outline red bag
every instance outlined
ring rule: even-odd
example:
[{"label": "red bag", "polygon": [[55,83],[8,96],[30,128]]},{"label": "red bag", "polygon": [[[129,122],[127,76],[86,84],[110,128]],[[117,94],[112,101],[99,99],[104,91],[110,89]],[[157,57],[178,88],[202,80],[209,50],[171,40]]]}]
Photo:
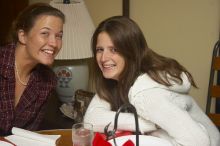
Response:
[{"label": "red bag", "polygon": [[[139,146],[139,137],[140,133],[138,121],[138,116],[136,110],[134,106],[130,104],[125,104],[121,106],[116,113],[115,118],[114,125],[114,129],[112,131],[108,131],[108,126],[109,128],[110,123],[105,127],[104,132],[105,135],[98,133],[96,133],[93,142],[93,146],[112,146],[110,142],[107,141],[113,138],[114,146],[118,146],[116,141],[116,137],[127,135],[130,135],[134,133],[127,131],[117,131],[117,125],[118,117],[121,111],[129,108],[134,114],[135,119],[136,133],[135,131],[136,139],[136,146]],[[133,142],[131,140],[127,140],[122,146],[135,146]]]},{"label": "red bag", "polygon": [[[111,143],[104,139],[103,135],[99,133],[96,133],[93,141],[93,146],[112,146]],[[135,146],[133,142],[130,140],[126,141],[123,145],[124,146]]]}]

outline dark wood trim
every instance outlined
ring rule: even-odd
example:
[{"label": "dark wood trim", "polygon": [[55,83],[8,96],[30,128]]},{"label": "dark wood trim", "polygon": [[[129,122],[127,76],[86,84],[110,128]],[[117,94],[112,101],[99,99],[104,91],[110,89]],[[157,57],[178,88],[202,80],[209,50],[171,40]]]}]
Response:
[{"label": "dark wood trim", "polygon": [[0,0],[0,19],[1,17],[0,24],[0,45],[3,45],[7,43],[8,41],[7,39],[9,31],[10,31],[11,25],[13,21],[17,16],[20,12],[22,10],[27,6],[28,6],[29,2],[28,0],[7,0],[9,1]]},{"label": "dark wood trim", "polygon": [[130,12],[129,6],[130,8],[130,0],[123,0],[123,7],[122,5],[123,9],[122,7],[123,11],[123,16],[129,17],[129,12],[130,14],[129,10]]}]

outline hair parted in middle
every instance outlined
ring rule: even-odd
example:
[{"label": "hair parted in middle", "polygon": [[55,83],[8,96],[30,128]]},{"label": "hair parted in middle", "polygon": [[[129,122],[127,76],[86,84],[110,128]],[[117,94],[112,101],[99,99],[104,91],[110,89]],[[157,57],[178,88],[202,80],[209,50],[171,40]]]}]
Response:
[{"label": "hair parted in middle", "polygon": [[162,56],[158,54],[148,47],[146,40],[143,33],[139,27],[136,22],[129,18],[124,16],[113,16],[101,22],[96,29],[93,35],[92,40],[92,47],[93,55],[96,56],[96,52],[97,38],[101,32],[106,32],[109,36],[114,45],[115,48],[117,48],[117,52],[124,58],[125,62],[125,67],[123,71],[120,76],[118,81],[104,78],[96,60],[94,58],[94,69],[95,71],[94,76],[94,80],[97,94],[103,99],[109,102],[111,105],[112,110],[116,110],[123,104],[128,102],[128,93],[130,88],[139,75],[146,73],[155,81],[166,86],[172,86],[168,79],[170,76],[172,80],[178,83],[182,83],[182,80],[180,76],[182,72],[185,72],[193,86],[196,87],[196,85],[190,73],[181,65],[174,59]]}]

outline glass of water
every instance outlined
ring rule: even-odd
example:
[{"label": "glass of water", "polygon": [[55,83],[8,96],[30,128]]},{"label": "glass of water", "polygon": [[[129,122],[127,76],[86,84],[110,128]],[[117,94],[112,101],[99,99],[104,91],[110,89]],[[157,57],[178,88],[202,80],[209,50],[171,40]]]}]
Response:
[{"label": "glass of water", "polygon": [[72,138],[73,146],[92,146],[93,137],[94,137],[93,129],[93,125],[89,123],[77,123],[72,126]]}]

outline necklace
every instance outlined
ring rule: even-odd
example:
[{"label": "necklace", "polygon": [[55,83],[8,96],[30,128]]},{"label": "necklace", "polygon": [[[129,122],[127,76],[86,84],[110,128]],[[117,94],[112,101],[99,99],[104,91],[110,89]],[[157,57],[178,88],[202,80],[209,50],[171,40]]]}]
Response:
[{"label": "necklace", "polygon": [[18,80],[22,85],[27,86],[27,81],[26,83],[22,81],[19,75],[19,74],[18,70],[17,65],[15,60],[15,69],[18,79]]}]

